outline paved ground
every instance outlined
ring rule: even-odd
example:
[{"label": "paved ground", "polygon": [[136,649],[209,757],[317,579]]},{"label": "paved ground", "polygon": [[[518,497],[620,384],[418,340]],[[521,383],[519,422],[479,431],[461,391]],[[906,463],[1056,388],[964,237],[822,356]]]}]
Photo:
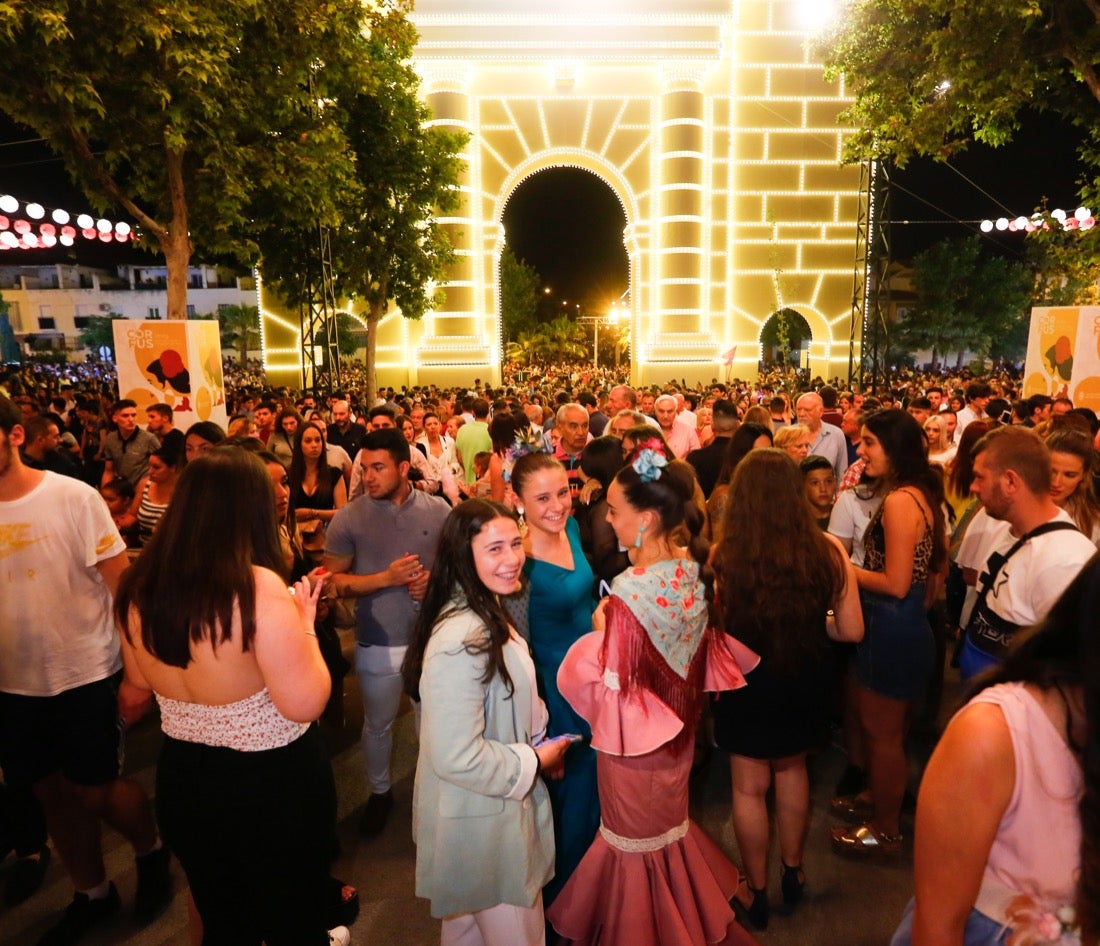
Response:
[{"label": "paved ground", "polygon": [[[360,888],[362,912],[352,931],[355,946],[418,946],[439,943],[439,926],[428,914],[427,903],[413,896],[415,850],[410,838],[410,813],[415,757],[412,712],[405,711],[397,723],[395,758],[396,811],[384,834],[372,842],[359,841],[354,827],[365,798],[357,736],[362,716],[354,673],[345,679],[346,720],[342,726],[327,728],[340,799],[340,835],[344,850],[334,872]],[[805,864],[809,879],[806,898],[792,917],[774,915],[768,933],[758,934],[762,943],[782,946],[877,946],[887,943],[911,891],[911,861],[908,857],[890,865],[871,864],[837,857],[826,846],[827,829],[834,823],[827,812],[831,790],[845,762],[842,752],[830,746],[811,759],[813,809]],[[32,946],[70,900],[72,890],[55,858],[42,889],[33,899],[11,911],[0,906],[0,946]],[[185,878],[173,863],[175,895],[170,909],[151,926],[139,930],[124,910],[110,926],[86,940],[88,946],[110,944],[188,946]],[[727,758],[716,750],[709,766],[693,786],[692,815],[737,863],[737,850],[729,818],[730,782]],[[155,758],[160,736],[155,720],[145,720],[130,736],[127,747],[127,770],[152,791]],[[132,854],[121,838],[108,830],[104,842],[108,872],[118,886],[125,906],[132,904],[135,876]],[[777,854],[769,883],[773,903],[779,900]],[[0,866],[0,884],[4,884],[10,860]]]}]

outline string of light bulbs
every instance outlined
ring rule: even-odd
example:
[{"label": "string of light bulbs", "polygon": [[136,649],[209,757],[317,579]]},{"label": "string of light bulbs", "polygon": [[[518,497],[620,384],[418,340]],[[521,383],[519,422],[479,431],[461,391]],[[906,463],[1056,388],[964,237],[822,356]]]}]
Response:
[{"label": "string of light bulbs", "polygon": [[1034,232],[1038,230],[1048,231],[1052,229],[1052,221],[1066,231],[1079,230],[1083,231],[1092,229],[1098,223],[1090,208],[1081,206],[1071,214],[1061,209],[1055,209],[1048,213],[1037,212],[1028,217],[1021,216],[1014,218],[1001,217],[996,220],[986,219],[981,222],[980,229],[984,232],[988,233],[994,230],[1016,232]]},{"label": "string of light bulbs", "polygon": [[49,209],[36,202],[24,202],[11,195],[0,195],[0,251],[50,248],[58,245],[73,246],[78,237],[103,243],[126,242],[134,238],[132,226],[124,221],[115,222],[102,218],[97,219],[86,213],[72,214],[62,209]]}]

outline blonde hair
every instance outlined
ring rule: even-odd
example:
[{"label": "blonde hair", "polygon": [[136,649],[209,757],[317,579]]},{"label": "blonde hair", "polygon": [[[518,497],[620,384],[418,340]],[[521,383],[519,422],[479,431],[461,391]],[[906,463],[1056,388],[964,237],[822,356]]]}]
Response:
[{"label": "blonde hair", "polygon": [[803,425],[797,424],[780,427],[775,433],[773,440],[774,447],[784,449],[789,446],[793,446],[803,437],[809,434],[808,428]]}]

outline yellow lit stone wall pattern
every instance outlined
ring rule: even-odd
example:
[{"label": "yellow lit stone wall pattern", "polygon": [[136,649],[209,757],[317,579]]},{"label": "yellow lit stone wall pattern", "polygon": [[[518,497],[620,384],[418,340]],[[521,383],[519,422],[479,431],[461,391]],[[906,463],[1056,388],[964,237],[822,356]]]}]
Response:
[{"label": "yellow lit stone wall pattern", "polygon": [[[825,377],[847,373],[860,170],[839,165],[844,132],[835,121],[846,100],[842,85],[826,83],[806,47],[830,0],[418,0],[413,18],[421,35],[415,61],[435,123],[469,132],[461,209],[445,221],[459,256],[442,287],[446,302],[418,324],[390,315],[379,332],[379,383],[467,383],[473,378],[500,381],[499,262],[505,238],[501,221],[509,198],[526,178],[550,167],[572,166],[598,175],[619,198],[626,220],[623,236],[629,262],[632,380],[637,383],[754,375],[763,325],[781,306],[797,310],[811,327],[810,370]],[[735,348],[732,366],[721,358]]]}]

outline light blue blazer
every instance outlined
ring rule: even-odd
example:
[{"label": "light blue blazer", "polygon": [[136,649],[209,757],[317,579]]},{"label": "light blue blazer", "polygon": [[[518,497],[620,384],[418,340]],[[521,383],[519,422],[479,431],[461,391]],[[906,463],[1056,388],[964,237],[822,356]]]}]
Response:
[{"label": "light blue blazer", "polygon": [[436,627],[425,651],[420,687],[422,715],[413,807],[413,833],[417,847],[416,894],[430,900],[433,917],[478,911],[503,903],[529,908],[553,873],[554,855],[553,825],[549,797],[541,778],[532,775],[534,769],[532,699],[527,673],[517,657],[505,648],[505,662],[516,691],[512,695],[499,676],[483,684],[486,655],[470,656],[464,644],[484,638],[484,625],[471,611],[462,611],[448,617]]}]

